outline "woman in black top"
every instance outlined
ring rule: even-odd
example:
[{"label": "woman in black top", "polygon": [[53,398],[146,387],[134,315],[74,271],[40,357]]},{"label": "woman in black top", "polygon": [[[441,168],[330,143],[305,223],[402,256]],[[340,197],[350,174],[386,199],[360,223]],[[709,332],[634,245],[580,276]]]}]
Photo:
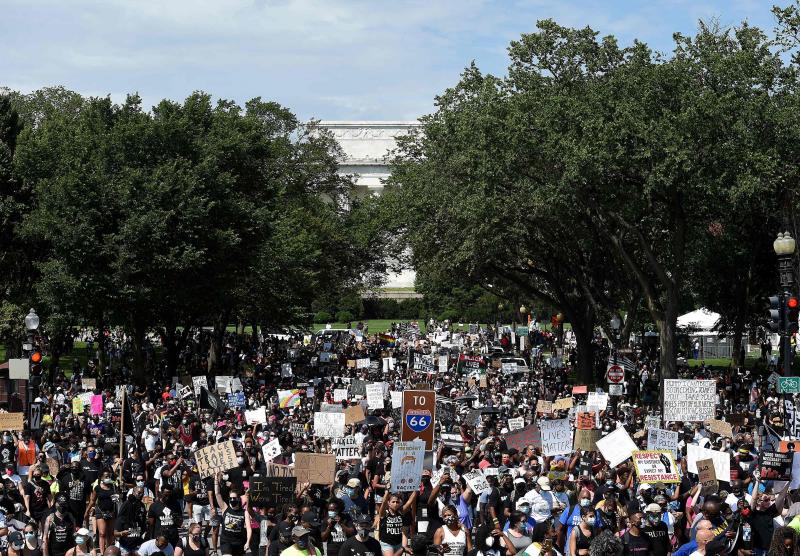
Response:
[{"label": "woman in black top", "polygon": [[327,506],[327,515],[325,521],[325,525],[321,532],[321,540],[327,544],[327,556],[338,556],[341,547],[347,539],[355,534],[355,528],[348,514],[344,512],[344,505],[341,499],[335,498],[330,501]]},{"label": "woman in black top", "polygon": [[380,543],[383,556],[399,556],[408,550],[409,529],[411,524],[411,515],[407,513],[408,508],[404,510],[402,498],[398,494],[394,493],[385,497],[376,518],[378,522]]},{"label": "woman in black top", "polygon": [[242,501],[239,492],[232,488],[227,497],[227,502],[220,493],[220,473],[215,478],[215,494],[219,508],[222,513],[220,525],[220,556],[243,556],[245,547],[250,545],[252,531],[249,513],[243,509]]},{"label": "woman in black top", "polygon": [[68,511],[68,503],[65,496],[62,494],[57,497],[55,507],[55,512],[51,514],[46,518],[43,530],[43,541],[47,546],[48,556],[64,556],[66,552],[75,546],[74,535],[77,524],[75,522],[72,516]]},{"label": "woman in black top", "polygon": [[181,546],[175,548],[175,556],[209,556],[209,548],[206,540],[201,533],[201,526],[196,522],[189,526],[187,537],[182,540]]},{"label": "woman in black top", "polygon": [[144,535],[147,529],[147,513],[144,505],[142,501],[144,491],[143,488],[136,486],[121,507],[116,520],[115,529],[115,536],[118,540],[122,554],[136,552],[144,540]]},{"label": "woman in black top", "polygon": [[106,547],[114,544],[114,521],[116,516],[115,497],[117,493],[112,475],[110,470],[105,470],[101,474],[98,484],[94,488],[83,520],[87,523],[92,508],[95,508],[95,514],[97,525],[97,531],[99,539],[99,549],[102,554]]},{"label": "woman in black top", "polygon": [[596,535],[595,524],[596,520],[595,509],[590,506],[580,508],[581,520],[577,526],[573,528],[569,538],[571,556],[581,556],[588,555],[592,538]]}]

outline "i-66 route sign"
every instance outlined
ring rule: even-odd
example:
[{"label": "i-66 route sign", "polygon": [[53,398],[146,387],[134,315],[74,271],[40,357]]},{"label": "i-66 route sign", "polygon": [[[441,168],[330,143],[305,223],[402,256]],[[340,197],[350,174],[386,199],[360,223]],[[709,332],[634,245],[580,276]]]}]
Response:
[{"label": "i-66 route sign", "polygon": [[782,393],[800,393],[800,377],[780,377],[778,381],[778,391]]},{"label": "i-66 route sign", "polygon": [[407,390],[403,393],[401,441],[406,442],[418,439],[424,441],[426,450],[433,450],[435,411],[435,391]]}]

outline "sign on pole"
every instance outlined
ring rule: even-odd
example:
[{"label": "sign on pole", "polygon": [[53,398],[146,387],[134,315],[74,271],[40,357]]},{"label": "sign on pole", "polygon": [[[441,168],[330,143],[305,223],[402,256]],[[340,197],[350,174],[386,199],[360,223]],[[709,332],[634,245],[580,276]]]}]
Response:
[{"label": "sign on pole", "polygon": [[405,390],[403,394],[401,440],[407,442],[418,439],[424,441],[426,450],[433,450],[435,412],[435,392],[426,390]]},{"label": "sign on pole", "polygon": [[778,392],[783,393],[791,393],[793,394],[800,393],[800,377],[778,377]]},{"label": "sign on pole", "polygon": [[712,380],[702,380],[664,379],[664,421],[703,421],[715,418],[716,394],[716,383]]},{"label": "sign on pole", "polygon": [[608,382],[612,384],[618,384],[623,382],[625,374],[624,373],[624,369],[621,365],[610,363],[608,366],[606,376]]}]

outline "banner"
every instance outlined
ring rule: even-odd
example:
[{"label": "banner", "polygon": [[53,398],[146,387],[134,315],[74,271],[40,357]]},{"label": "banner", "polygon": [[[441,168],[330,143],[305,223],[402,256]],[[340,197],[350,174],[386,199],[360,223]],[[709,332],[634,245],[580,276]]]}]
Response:
[{"label": "banner", "polygon": [[712,380],[698,380],[667,379],[663,380],[664,388],[664,421],[705,421],[715,418],[716,394],[716,383]]},{"label": "banner", "polygon": [[415,440],[410,442],[397,442],[393,444],[392,458],[391,481],[391,492],[411,492],[415,491],[419,488],[420,484],[424,461],[425,443],[420,440]]},{"label": "banner", "polygon": [[226,471],[234,468],[239,467],[234,446],[232,441],[228,440],[226,442],[210,445],[194,452],[199,474],[201,478],[212,477],[217,473]]},{"label": "banner", "polygon": [[609,463],[610,467],[615,467],[627,459],[631,457],[632,452],[639,450],[624,428],[618,428],[596,442],[597,448]]},{"label": "banner", "polygon": [[332,448],[337,461],[347,461],[361,458],[360,451],[360,447],[355,436],[342,436],[344,437],[334,438],[332,442]]},{"label": "banner", "polygon": [[383,383],[372,383],[367,385],[366,390],[366,396],[369,409],[384,409]]},{"label": "banner", "polygon": [[539,428],[541,436],[542,453],[545,457],[550,456],[569,454],[572,452],[573,444],[572,429],[568,419],[557,419],[559,420],[539,421]]},{"label": "banner", "polygon": [[336,457],[332,454],[319,454],[313,453],[299,452],[295,454],[295,473],[298,483],[306,483],[324,485],[328,485],[334,482],[336,466]]},{"label": "banner", "polygon": [[791,479],[794,452],[783,453],[774,451],[763,451],[759,456],[759,468],[762,481],[773,480],[787,481]]},{"label": "banner", "polygon": [[458,358],[457,367],[458,374],[477,375],[485,375],[487,366],[485,358],[479,355],[473,356],[464,354],[460,354]]},{"label": "banner", "polygon": [[345,425],[345,413],[314,412],[314,434],[319,437],[324,438],[334,438],[343,436]]},{"label": "banner", "polygon": [[301,401],[300,389],[293,389],[289,390],[278,390],[279,408],[287,408],[296,407],[300,405]]},{"label": "banner", "polygon": [[638,478],[640,483],[680,483],[680,478],[677,467],[671,453],[667,451],[633,451],[632,456]]},{"label": "banner", "polygon": [[297,482],[296,477],[257,477],[253,476],[249,482],[248,501],[249,505],[260,507],[281,507],[294,501]]}]

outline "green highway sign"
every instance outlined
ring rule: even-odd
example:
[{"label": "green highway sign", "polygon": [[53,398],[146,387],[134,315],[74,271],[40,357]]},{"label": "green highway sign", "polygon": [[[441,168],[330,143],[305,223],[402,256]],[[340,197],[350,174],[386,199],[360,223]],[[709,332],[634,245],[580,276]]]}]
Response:
[{"label": "green highway sign", "polygon": [[782,393],[800,393],[800,377],[780,377],[778,381],[778,391]]}]

